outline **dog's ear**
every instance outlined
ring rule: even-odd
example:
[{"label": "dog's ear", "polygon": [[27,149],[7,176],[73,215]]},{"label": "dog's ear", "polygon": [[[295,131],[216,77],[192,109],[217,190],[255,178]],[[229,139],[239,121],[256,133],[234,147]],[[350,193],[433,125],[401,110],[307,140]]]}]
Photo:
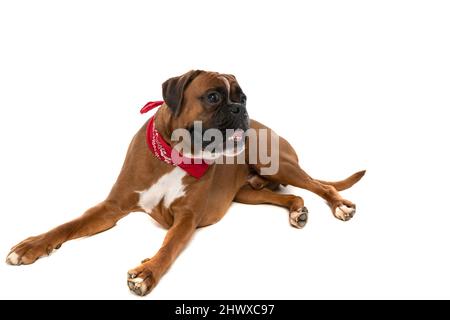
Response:
[{"label": "dog's ear", "polygon": [[202,72],[201,70],[192,70],[179,77],[174,77],[167,80],[162,84],[163,99],[174,115],[177,116],[180,114],[183,102],[184,91],[188,85],[196,76]]}]

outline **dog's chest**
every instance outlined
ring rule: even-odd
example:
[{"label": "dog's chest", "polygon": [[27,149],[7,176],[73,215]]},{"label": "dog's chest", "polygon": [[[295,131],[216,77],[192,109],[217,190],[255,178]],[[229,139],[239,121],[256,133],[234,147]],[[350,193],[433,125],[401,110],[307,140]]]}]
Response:
[{"label": "dog's chest", "polygon": [[138,191],[139,195],[139,200],[138,205],[144,210],[148,213],[151,213],[154,207],[162,201],[163,205],[167,208],[177,199],[185,195],[185,186],[183,183],[183,178],[187,173],[178,167],[175,167],[172,171],[160,177],[157,182],[152,185],[147,189],[142,191]]}]

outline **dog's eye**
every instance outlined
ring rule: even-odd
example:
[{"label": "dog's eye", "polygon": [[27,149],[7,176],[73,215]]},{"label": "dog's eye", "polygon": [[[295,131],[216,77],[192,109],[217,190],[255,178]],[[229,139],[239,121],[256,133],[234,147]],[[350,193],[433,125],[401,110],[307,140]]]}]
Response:
[{"label": "dog's eye", "polygon": [[242,104],[245,104],[247,100],[247,98],[245,94],[241,94],[240,101]]},{"label": "dog's eye", "polygon": [[216,92],[212,92],[207,95],[207,99],[209,103],[214,104],[218,104],[216,103],[220,102],[221,98],[220,94]]}]

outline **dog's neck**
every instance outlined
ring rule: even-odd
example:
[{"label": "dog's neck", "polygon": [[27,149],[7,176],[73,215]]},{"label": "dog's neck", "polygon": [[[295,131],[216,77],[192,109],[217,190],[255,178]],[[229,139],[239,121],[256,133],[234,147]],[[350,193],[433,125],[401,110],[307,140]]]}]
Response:
[{"label": "dog's neck", "polygon": [[172,133],[174,129],[174,128],[171,127],[172,121],[172,112],[171,112],[166,104],[163,104],[154,115],[154,122],[155,128],[161,136],[171,148],[173,148],[175,144],[171,139]]},{"label": "dog's neck", "polygon": [[201,158],[196,158],[184,154],[174,148],[175,142],[173,142],[171,138],[173,127],[173,118],[169,109],[164,105],[149,121],[147,125],[146,136],[148,146],[156,158],[169,164],[179,167],[195,178],[200,179],[207,171],[211,164],[209,164]]}]

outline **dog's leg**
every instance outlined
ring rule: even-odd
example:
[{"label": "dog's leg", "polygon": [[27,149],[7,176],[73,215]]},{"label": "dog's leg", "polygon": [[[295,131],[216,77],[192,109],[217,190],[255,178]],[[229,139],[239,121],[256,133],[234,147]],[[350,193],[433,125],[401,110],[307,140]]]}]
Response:
[{"label": "dog's leg", "polygon": [[306,224],[308,215],[308,211],[306,207],[304,207],[304,200],[298,196],[286,194],[280,194],[265,188],[260,190],[255,190],[248,186],[244,186],[239,190],[234,199],[234,201],[247,204],[272,204],[284,207],[289,210],[289,220],[291,225],[297,228],[303,228]]},{"label": "dog's leg", "polygon": [[167,233],[161,248],[159,250],[152,258],[143,260],[140,266],[128,271],[128,285],[131,291],[138,295],[143,296],[149,293],[155,286],[177,257],[187,244],[194,232],[196,228],[194,217],[190,215],[185,215],[181,217],[175,217],[174,223]]},{"label": "dog's leg", "polygon": [[[331,209],[334,216],[338,219],[345,221],[350,220],[354,215],[356,211],[356,206],[352,202],[345,199],[341,196],[333,185],[329,185],[312,178],[304,171],[300,168],[298,164],[291,161],[287,162],[280,161],[280,164],[278,173],[272,176],[267,176],[266,178],[283,184],[287,184],[308,190],[318,195],[327,201]],[[359,176],[358,180],[361,178],[364,172],[355,174]]]},{"label": "dog's leg", "polygon": [[[272,153],[272,147],[276,146],[272,144],[271,139],[259,140],[264,136],[266,137],[275,133],[268,127],[252,119],[251,124],[251,128],[257,130],[267,130],[267,135],[258,136],[258,147],[265,146],[265,153],[278,157],[278,172],[272,175],[267,175],[261,174],[263,168],[273,164],[255,163],[250,163],[250,168],[264,178],[273,182],[285,185],[287,184],[306,189],[317,194],[326,200],[330,206],[335,217],[345,221],[350,219],[355,214],[355,205],[351,202],[342,198],[337,190],[344,190],[349,188],[361,179],[364,175],[366,171],[361,171],[356,173],[344,180],[336,182],[327,182],[313,179],[304,171],[300,167],[298,163],[298,156],[293,148],[286,139],[278,136],[278,152]],[[260,183],[259,179],[255,179],[256,183],[250,179],[248,183],[256,189],[265,183]],[[247,152],[246,156],[249,161],[252,159],[250,154],[251,148],[246,148]]]},{"label": "dog's leg", "polygon": [[104,231],[113,227],[119,219],[120,219],[129,213],[122,211],[112,203],[106,201],[86,211],[83,215],[76,219],[55,228],[46,233],[28,238],[13,247],[7,257],[6,262],[12,265],[30,264],[34,262],[40,257],[49,255],[54,249],[58,249],[66,241],[95,234]]}]

